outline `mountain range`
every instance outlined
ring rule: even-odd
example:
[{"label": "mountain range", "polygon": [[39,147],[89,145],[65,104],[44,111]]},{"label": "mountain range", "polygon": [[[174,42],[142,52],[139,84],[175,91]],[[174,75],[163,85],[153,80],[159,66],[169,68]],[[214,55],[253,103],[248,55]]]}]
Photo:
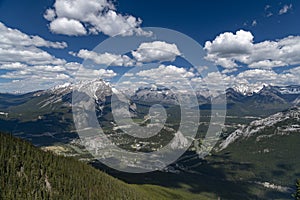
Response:
[{"label": "mountain range", "polygon": [[[264,85],[254,88],[245,85],[241,85],[226,89],[226,95],[228,104],[242,102],[246,103],[252,101],[263,104],[273,103],[294,105],[299,103],[300,99],[299,97],[300,93],[300,85],[280,86]],[[91,95],[95,98],[97,98],[97,91],[101,91],[105,85],[112,88],[115,88],[102,80],[96,80],[91,81],[83,81],[75,84],[67,83],[46,90],[33,92],[25,94],[14,94],[0,93],[0,105],[4,108],[15,105],[21,104],[35,97],[46,96],[52,96],[49,98],[45,98],[48,103],[56,103],[56,101],[71,102],[71,94],[73,90],[85,88],[87,93]],[[150,86],[139,87],[134,93],[128,97],[133,101],[160,102],[168,104],[174,104],[178,103],[176,95],[172,89],[162,86],[158,86],[153,84]],[[211,98],[222,98],[218,96],[214,97],[209,96],[206,91],[205,95],[200,91],[194,90],[200,105],[210,103]],[[109,92],[107,96],[111,95]]]}]

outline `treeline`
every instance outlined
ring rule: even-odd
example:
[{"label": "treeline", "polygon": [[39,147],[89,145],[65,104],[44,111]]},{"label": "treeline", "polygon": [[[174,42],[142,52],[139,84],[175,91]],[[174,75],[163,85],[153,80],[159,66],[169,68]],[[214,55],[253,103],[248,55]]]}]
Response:
[{"label": "treeline", "polygon": [[120,199],[124,200],[145,199],[150,199],[143,190],[139,190],[137,186],[127,184],[108,175],[84,163],[82,163],[72,158],[68,158],[57,156],[49,152],[44,152],[27,142],[13,137],[13,136],[0,133],[0,199],[10,200],[31,199],[41,200],[50,199],[75,200],[79,199],[116,200]]}]

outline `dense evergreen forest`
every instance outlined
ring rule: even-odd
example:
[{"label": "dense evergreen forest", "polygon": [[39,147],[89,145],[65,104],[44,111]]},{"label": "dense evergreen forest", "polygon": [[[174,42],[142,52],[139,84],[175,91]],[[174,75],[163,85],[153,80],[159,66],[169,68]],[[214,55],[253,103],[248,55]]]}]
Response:
[{"label": "dense evergreen forest", "polygon": [[87,164],[70,157],[65,157],[56,155],[50,152],[46,152],[34,146],[28,142],[8,134],[4,134],[0,133],[0,200],[52,200],[95,200],[142,200],[146,199],[153,200],[188,200],[193,199],[202,200],[215,199],[215,196],[211,194],[194,194],[154,185],[140,185],[128,184],[113,177]]},{"label": "dense evergreen forest", "polygon": [[57,156],[49,152],[42,151],[29,143],[5,134],[0,134],[0,199],[65,199],[69,200],[74,199],[103,199],[107,200],[124,199],[144,199],[148,196],[145,192],[141,190],[135,185],[129,185],[106,174],[86,164],[71,158]]}]

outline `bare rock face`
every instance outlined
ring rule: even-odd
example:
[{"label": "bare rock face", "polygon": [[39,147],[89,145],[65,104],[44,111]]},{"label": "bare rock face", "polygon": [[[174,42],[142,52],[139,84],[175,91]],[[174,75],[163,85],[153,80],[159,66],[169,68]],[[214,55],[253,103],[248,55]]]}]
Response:
[{"label": "bare rock face", "polygon": [[[272,137],[272,135],[281,135],[288,134],[292,132],[299,132],[300,130],[299,121],[300,123],[300,107],[295,107],[288,110],[289,111],[280,112],[263,119],[253,121],[247,126],[243,126],[232,133],[220,144],[219,149],[220,150],[222,150],[226,148],[232,143],[240,139],[245,139],[252,136],[257,136],[256,141],[258,141],[263,137]],[[275,130],[271,135],[258,135],[266,128],[276,126],[277,123],[281,123],[287,120],[293,121],[296,123],[291,123],[289,122],[286,126],[282,125],[276,128],[276,132]]]}]

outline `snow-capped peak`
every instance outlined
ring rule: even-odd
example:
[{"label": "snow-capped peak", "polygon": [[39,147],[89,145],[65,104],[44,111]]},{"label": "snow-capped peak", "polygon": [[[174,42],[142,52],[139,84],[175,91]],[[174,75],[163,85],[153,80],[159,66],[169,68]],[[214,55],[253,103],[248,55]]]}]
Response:
[{"label": "snow-capped peak", "polygon": [[279,89],[280,93],[285,94],[300,94],[300,86],[296,85],[292,85],[290,86],[285,86],[279,87]]},{"label": "snow-capped peak", "polygon": [[73,84],[69,83],[63,83],[65,84],[58,85],[53,87],[52,90],[56,90],[66,88],[71,86]]},{"label": "snow-capped peak", "polygon": [[257,93],[263,89],[265,87],[270,85],[263,83],[261,84],[255,84],[251,85],[245,84],[237,84],[232,87],[235,91],[240,93],[244,95],[250,96],[254,94],[255,93]]}]

